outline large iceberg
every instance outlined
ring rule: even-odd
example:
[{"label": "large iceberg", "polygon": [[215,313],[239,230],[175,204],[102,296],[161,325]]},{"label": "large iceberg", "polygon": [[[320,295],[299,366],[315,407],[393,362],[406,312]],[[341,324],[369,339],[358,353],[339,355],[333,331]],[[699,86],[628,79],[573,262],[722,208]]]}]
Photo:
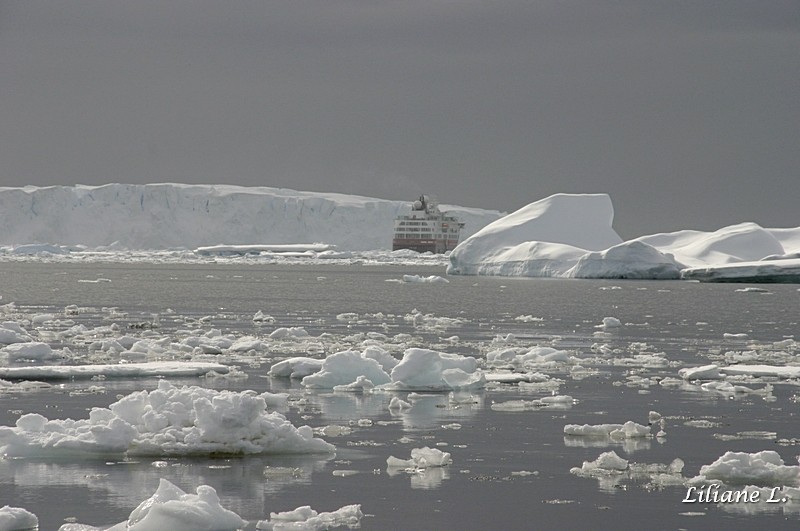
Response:
[{"label": "large iceberg", "polygon": [[557,194],[531,204],[488,225],[458,245],[450,255],[448,274],[576,278],[659,279],[689,278],[703,280],[759,279],[773,281],[797,281],[800,277],[800,229],[765,229],[754,223],[742,223],[710,232],[688,230],[644,236],[624,242],[612,228],[613,207],[607,194]]},{"label": "large iceberg", "polygon": [[[306,192],[266,187],[248,187],[228,185],[196,185],[160,183],[147,185],[111,184],[100,186],[0,187],[0,245],[39,244],[33,252],[62,250],[58,245],[80,245],[92,248],[111,246],[128,249],[147,249],[194,248],[218,245],[308,244],[322,242],[344,250],[358,251],[390,248],[395,218],[410,211],[411,203],[332,193]],[[465,223],[463,238],[502,216],[501,212],[440,204],[441,210],[455,216]],[[21,246],[19,250],[28,252],[29,247]]]}]

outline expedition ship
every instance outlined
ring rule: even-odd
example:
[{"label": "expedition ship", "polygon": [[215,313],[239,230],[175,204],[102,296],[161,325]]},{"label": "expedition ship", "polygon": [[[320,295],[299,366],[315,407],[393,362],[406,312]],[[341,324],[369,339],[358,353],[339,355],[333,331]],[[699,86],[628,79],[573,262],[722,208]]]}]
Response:
[{"label": "expedition ship", "polygon": [[393,250],[410,249],[419,252],[443,253],[454,249],[459,241],[460,231],[464,224],[455,217],[443,214],[439,210],[437,201],[431,196],[423,195],[412,203],[411,214],[399,216],[395,221],[393,244]]}]

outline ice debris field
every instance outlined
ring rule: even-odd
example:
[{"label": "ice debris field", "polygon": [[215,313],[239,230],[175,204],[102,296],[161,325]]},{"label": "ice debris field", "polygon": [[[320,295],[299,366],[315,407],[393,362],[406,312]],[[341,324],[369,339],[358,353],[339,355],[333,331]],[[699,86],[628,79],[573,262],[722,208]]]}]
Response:
[{"label": "ice debris field", "polygon": [[[688,230],[642,236],[624,242],[612,227],[614,212],[610,197],[605,194],[556,194],[532,203],[508,215],[495,211],[446,205],[441,209],[465,223],[459,246],[447,256],[390,250],[394,219],[410,210],[410,203],[339,194],[303,192],[284,189],[222,185],[189,185],[164,183],[143,185],[112,184],[96,186],[0,188],[0,258],[21,260],[191,262],[257,259],[261,261],[321,260],[341,264],[359,263],[432,264],[446,266],[448,274],[576,278],[648,279],[690,279],[708,281],[800,282],[800,228],[765,228],[747,221],[711,232]],[[434,280],[404,279],[409,282]]]},{"label": "ice debris field", "polygon": [[[284,414],[307,400],[303,394],[219,390],[171,383],[165,378],[180,376],[220,381],[248,379],[240,364],[256,367],[265,362],[268,377],[296,381],[308,392],[385,396],[384,407],[400,417],[412,413],[432,395],[446,395],[451,404],[473,403],[478,392],[497,392],[489,408],[497,414],[544,411],[569,411],[577,400],[559,392],[568,379],[579,381],[610,367],[624,368],[626,376],[619,384],[636,389],[659,388],[732,397],[753,396],[774,401],[773,386],[799,380],[800,347],[794,339],[768,343],[749,341],[745,350],[709,353],[716,363],[688,367],[643,343],[630,343],[625,350],[608,346],[616,331],[631,325],[609,315],[597,320],[590,349],[563,348],[559,337],[545,342],[522,339],[510,334],[472,343],[450,336],[443,341],[474,349],[476,355],[462,355],[416,346],[421,340],[409,333],[326,333],[315,337],[300,326],[277,326],[274,317],[259,311],[250,318],[256,333],[226,332],[199,321],[168,313],[175,326],[134,331],[114,324],[89,328],[72,320],[99,310],[71,305],[62,311],[43,314],[8,303],[0,308],[0,395],[46,392],[65,379],[87,382],[75,394],[105,393],[104,386],[116,379],[163,377],[152,391],[137,391],[121,396],[107,407],[93,407],[83,419],[51,419],[37,413],[21,413],[14,425],[0,426],[0,455],[7,459],[104,459],[148,456],[157,467],[162,459],[196,456],[238,456],[268,454],[336,454],[335,438],[373,422],[367,419],[315,428],[293,425]],[[782,511],[800,513],[800,465],[785,461],[778,451],[727,452],[688,475],[680,457],[666,463],[635,462],[609,450],[568,470],[569,474],[598,481],[601,489],[612,490],[632,482],[658,488],[686,488],[686,496],[703,496],[723,504],[731,501],[719,497],[735,488],[738,496],[761,502],[746,506],[752,512],[776,510],[769,497],[780,494]],[[327,513],[307,507],[246,519],[223,506],[214,488],[202,484],[191,494],[163,478],[154,493],[132,510],[128,519],[106,530],[237,530],[248,524],[258,529],[322,529],[358,525],[364,514],[357,503]],[[669,437],[670,423],[681,422],[703,430],[713,422],[670,417],[651,410],[647,418],[599,424],[563,424],[564,444],[594,447],[618,446],[630,455],[653,441],[663,443]],[[449,477],[447,469],[458,462],[458,448],[449,451],[423,446],[410,449],[410,454],[386,458],[387,476],[409,475],[418,488],[435,488]],[[415,312],[405,315],[362,315],[346,312],[335,317],[341,323],[371,323],[377,327],[396,320],[418,331],[436,331],[442,336],[467,324],[463,320]],[[28,529],[37,526],[37,516],[23,507],[0,507],[0,530]],[[509,387],[539,398],[502,400]],[[87,524],[67,523],[61,531],[86,531],[98,529]],[[101,313],[123,322],[126,314],[103,308]],[[515,321],[538,324],[542,319],[522,314]],[[725,334],[730,341],[747,341],[747,334]],[[516,475],[535,475],[539,472],[522,470]],[[797,441],[785,439],[777,443],[791,446]],[[756,359],[772,363],[745,364]],[[460,423],[443,427],[460,430]],[[334,470],[341,475],[358,471]]]}]

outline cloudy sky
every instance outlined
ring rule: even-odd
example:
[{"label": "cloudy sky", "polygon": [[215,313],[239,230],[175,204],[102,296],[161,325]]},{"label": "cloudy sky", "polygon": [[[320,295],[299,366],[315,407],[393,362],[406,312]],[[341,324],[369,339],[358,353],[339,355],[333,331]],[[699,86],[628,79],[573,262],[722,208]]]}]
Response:
[{"label": "cloudy sky", "polygon": [[423,192],[437,195],[442,202],[511,211],[555,192],[608,192],[616,208],[615,227],[624,237],[687,228],[710,230],[741,221],[755,221],[765,226],[799,226],[800,217],[800,3],[796,0],[613,0],[191,0],[0,0],[0,186],[168,182],[213,183],[273,186],[407,199]]}]

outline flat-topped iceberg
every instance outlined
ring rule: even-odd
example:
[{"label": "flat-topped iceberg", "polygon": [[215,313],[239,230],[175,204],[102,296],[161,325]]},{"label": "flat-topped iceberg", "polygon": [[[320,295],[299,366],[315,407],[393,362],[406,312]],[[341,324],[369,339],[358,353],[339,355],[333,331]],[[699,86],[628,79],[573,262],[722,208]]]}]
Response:
[{"label": "flat-topped iceberg", "polygon": [[[160,183],[138,185],[113,183],[99,186],[0,187],[0,245],[14,246],[6,251],[13,254],[50,253],[69,253],[73,249],[197,249],[200,254],[241,253],[270,251],[309,250],[322,255],[331,245],[340,251],[360,251],[391,248],[394,220],[411,209],[410,201],[395,201],[344,194],[298,191],[280,188]],[[441,210],[455,216],[465,224],[463,234],[468,235],[501,216],[501,212],[441,204]],[[304,244],[297,248],[277,244]],[[312,242],[325,242],[325,247]]]},{"label": "flat-topped iceberg", "polygon": [[754,223],[743,223],[708,232],[688,230],[644,236],[624,242],[612,228],[613,207],[607,194],[557,194],[531,204],[488,225],[459,244],[450,255],[448,274],[576,278],[647,279],[750,280],[800,282],[800,227],[793,229],[765,229]]}]

